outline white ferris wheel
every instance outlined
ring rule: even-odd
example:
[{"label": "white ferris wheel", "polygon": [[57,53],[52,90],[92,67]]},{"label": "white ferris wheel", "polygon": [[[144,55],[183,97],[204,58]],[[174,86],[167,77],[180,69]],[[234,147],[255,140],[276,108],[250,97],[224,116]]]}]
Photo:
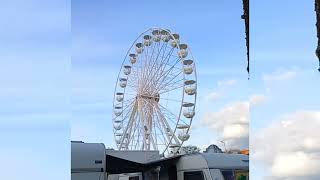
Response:
[{"label": "white ferris wheel", "polygon": [[189,45],[182,42],[179,34],[173,33],[169,29],[155,28],[151,28],[144,32],[133,42],[124,59],[118,75],[114,93],[113,108],[113,126],[116,145],[119,150],[158,150],[164,154],[179,152],[183,142],[188,140],[190,136],[189,132],[192,120],[195,115],[195,111],[197,90],[197,80],[195,63],[191,53]]}]

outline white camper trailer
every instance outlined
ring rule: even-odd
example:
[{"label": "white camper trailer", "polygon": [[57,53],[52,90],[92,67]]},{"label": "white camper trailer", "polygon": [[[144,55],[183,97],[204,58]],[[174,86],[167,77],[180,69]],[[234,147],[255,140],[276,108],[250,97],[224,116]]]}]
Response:
[{"label": "white camper trailer", "polygon": [[167,158],[160,158],[158,151],[124,151],[106,150],[103,144],[94,143],[72,142],[71,158],[72,180],[159,180],[249,180],[249,159],[247,155],[237,154],[213,153],[202,153],[187,155],[180,155]]},{"label": "white camper trailer", "polygon": [[73,141],[71,144],[71,179],[74,180],[97,180],[101,179],[102,180],[106,179],[106,155],[105,151],[106,151],[104,144],[100,143],[85,143],[77,141],[77,142]]},{"label": "white camper trailer", "polygon": [[186,155],[181,157],[177,163],[176,168],[177,166],[177,179],[180,180],[249,180],[249,158],[247,155],[237,154],[215,153],[200,153],[198,154]]}]

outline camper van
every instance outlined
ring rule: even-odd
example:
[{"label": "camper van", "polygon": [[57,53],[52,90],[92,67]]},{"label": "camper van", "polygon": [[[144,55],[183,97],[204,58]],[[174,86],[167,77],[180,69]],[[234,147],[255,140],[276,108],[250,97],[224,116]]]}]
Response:
[{"label": "camper van", "polygon": [[166,158],[161,158],[158,151],[126,151],[106,150],[104,144],[94,143],[72,142],[71,145],[71,173],[72,180],[249,180],[249,158],[247,155],[237,154],[215,153],[200,153],[185,155],[178,155]]}]

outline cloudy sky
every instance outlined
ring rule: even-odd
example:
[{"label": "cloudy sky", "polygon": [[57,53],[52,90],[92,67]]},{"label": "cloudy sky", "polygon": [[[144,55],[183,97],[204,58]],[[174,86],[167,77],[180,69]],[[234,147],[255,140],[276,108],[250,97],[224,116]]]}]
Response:
[{"label": "cloudy sky", "polygon": [[[320,104],[319,100],[320,84],[320,77],[317,69],[318,63],[314,52],[317,44],[315,23],[314,1],[310,0],[302,1],[297,0],[287,1],[272,1],[256,1],[251,4],[251,40],[252,76],[249,87],[250,93],[260,95],[260,102],[250,108],[250,118],[251,178],[259,180],[265,179],[286,180],[311,180],[320,178],[320,153],[319,141],[320,133],[318,130],[320,126]],[[269,13],[265,13],[267,9]]]},{"label": "cloudy sky", "polygon": [[[89,142],[103,142],[110,147],[115,147],[112,136],[111,114],[113,93],[113,89],[123,57],[133,41],[141,32],[150,27],[165,27],[179,33],[191,47],[197,64],[198,80],[198,90],[197,113],[192,126],[191,137],[187,144],[192,144],[204,148],[213,142],[223,148],[219,141],[225,140],[227,148],[248,148],[249,120],[250,115],[251,155],[252,179],[309,179],[319,177],[318,171],[319,165],[317,160],[319,156],[317,146],[319,134],[311,128],[319,127],[319,102],[316,98],[320,88],[316,57],[314,51],[316,45],[314,8],[312,0],[303,2],[297,1],[265,1],[253,2],[251,8],[251,49],[252,67],[251,79],[248,83],[245,68],[245,55],[244,24],[240,17],[242,13],[242,6],[241,1],[217,1],[198,3],[176,1],[158,11],[152,2],[127,2],[125,7],[122,3],[103,1],[90,2],[78,1],[72,4],[72,102],[73,112],[71,137],[75,140],[81,140]],[[300,161],[301,164],[310,163],[309,169],[293,165],[294,160]],[[296,136],[290,134],[301,134]]]},{"label": "cloudy sky", "polygon": [[[126,52],[137,36],[147,28],[156,26],[168,28],[180,34],[191,47],[197,65],[198,81],[197,113],[192,125],[191,137],[187,144],[195,145],[204,148],[213,142],[224,149],[220,141],[226,141],[226,148],[247,148],[250,122],[251,178],[257,180],[271,179],[278,180],[292,180],[319,179],[320,165],[319,129],[320,125],[319,95],[320,90],[319,75],[317,71],[317,62],[314,52],[316,41],[315,17],[313,0],[257,1],[251,3],[251,80],[247,81],[244,32],[244,24],[240,17],[242,13],[242,1],[208,1],[198,2],[176,1],[161,1],[163,5],[156,5],[148,1],[120,3],[100,0],[94,1],[79,0],[70,2],[62,1],[2,1],[0,8],[0,102],[0,139],[4,148],[0,148],[1,170],[0,179],[30,179],[36,176],[40,179],[69,179],[70,163],[65,159],[70,159],[69,139],[90,142],[104,142],[106,146],[115,148],[111,121],[113,92],[117,74]],[[16,162],[27,165],[19,173],[15,173]]]}]

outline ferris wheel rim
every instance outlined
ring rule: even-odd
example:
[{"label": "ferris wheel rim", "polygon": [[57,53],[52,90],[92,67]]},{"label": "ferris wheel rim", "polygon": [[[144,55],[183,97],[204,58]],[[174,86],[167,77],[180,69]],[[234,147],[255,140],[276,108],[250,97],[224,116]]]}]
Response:
[{"label": "ferris wheel rim", "polygon": [[[128,50],[122,62],[121,67],[118,74],[114,90],[113,107],[115,107],[115,101],[117,90],[121,72],[128,57],[128,56],[138,40],[145,34],[150,31],[155,30],[166,31],[171,38],[175,40],[175,38],[171,32],[170,30],[162,28],[154,27],[150,28],[149,28],[143,32],[137,37]],[[173,133],[175,136],[176,130],[177,132],[177,127],[181,119],[182,111],[182,105],[184,102],[184,96],[185,86],[184,82],[186,81],[186,76],[183,72],[183,86],[182,91],[181,104],[179,112],[179,116],[176,122]],[[187,48],[193,62],[194,72],[195,79],[197,79],[197,77],[194,59],[190,47],[188,46]],[[170,140],[166,146],[165,150],[163,150],[163,153],[168,149],[170,144],[171,144],[173,137],[174,136],[171,136]],[[189,133],[193,118],[193,116],[188,123],[189,127],[186,132]],[[195,111],[197,93],[195,93],[194,98],[194,102],[193,111]],[[183,68],[183,62],[184,58],[181,58],[179,61]],[[181,142],[178,150],[180,150],[181,146],[183,145],[184,141],[181,140]],[[114,136],[116,139],[116,131],[113,127]],[[181,50],[180,46],[180,42],[178,46],[177,44],[177,50]],[[126,89],[128,88],[124,88],[123,94],[126,94]],[[195,86],[195,90],[197,90],[197,86]],[[114,118],[112,119],[113,123],[114,123]],[[123,119],[122,121],[122,128],[123,126]],[[121,150],[121,147],[117,147],[120,148]]]}]

